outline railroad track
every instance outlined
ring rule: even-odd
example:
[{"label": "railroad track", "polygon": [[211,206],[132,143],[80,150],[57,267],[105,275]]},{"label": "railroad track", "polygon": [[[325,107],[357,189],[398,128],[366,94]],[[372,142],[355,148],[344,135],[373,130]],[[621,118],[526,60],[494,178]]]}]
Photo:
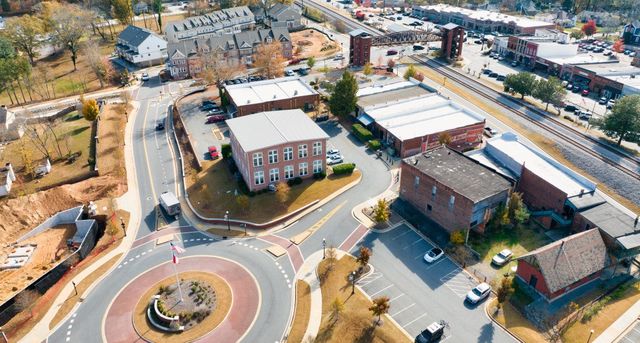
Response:
[{"label": "railroad track", "polygon": [[[477,82],[469,79],[463,74],[457,71],[449,69],[445,64],[434,60],[415,55],[409,56],[410,58],[421,64],[436,70],[451,80],[463,85],[480,96],[489,100],[512,113],[549,132],[583,152],[593,157],[610,165],[620,171],[636,179],[640,179],[640,160],[636,157],[625,154],[589,136],[579,132],[571,131],[580,139],[575,138],[552,125],[547,124],[533,118],[525,112],[512,108],[496,99],[500,96],[504,96],[504,94]],[[579,139],[587,140],[585,141],[596,144],[606,150],[616,155],[617,161],[624,161],[624,165],[587,147]],[[548,115],[541,112],[540,110],[525,106],[525,107],[543,118],[551,120]],[[523,105],[513,100],[513,102],[523,107]],[[569,127],[565,130],[571,130]]]},{"label": "railroad track", "polygon": [[337,10],[316,2],[312,0],[300,1],[296,0],[295,4],[302,8],[309,7],[320,11],[329,19],[337,20],[341,20],[345,25],[349,31],[356,29],[361,29],[366,32],[374,36],[382,35],[382,33],[344,14],[337,11]]}]

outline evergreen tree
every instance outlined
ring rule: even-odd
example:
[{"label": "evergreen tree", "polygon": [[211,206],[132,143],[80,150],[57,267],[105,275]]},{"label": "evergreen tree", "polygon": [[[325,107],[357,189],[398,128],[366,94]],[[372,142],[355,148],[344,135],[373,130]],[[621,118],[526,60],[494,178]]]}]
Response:
[{"label": "evergreen tree", "polygon": [[357,80],[355,79],[354,75],[347,71],[345,71],[342,76],[341,80],[337,82],[329,101],[329,108],[334,115],[341,116],[346,116],[355,110],[357,100],[356,95],[358,88]]}]

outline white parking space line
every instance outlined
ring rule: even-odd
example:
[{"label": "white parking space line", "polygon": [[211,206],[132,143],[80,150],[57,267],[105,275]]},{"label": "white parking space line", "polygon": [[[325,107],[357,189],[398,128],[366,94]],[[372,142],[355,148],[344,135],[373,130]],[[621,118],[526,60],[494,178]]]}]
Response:
[{"label": "white parking space line", "polygon": [[438,261],[437,261],[426,268],[425,269],[425,270],[429,270],[431,269],[440,263],[447,259],[448,258],[442,258]]},{"label": "white parking space line", "polygon": [[393,317],[394,317],[399,314],[412,307],[415,306],[415,303],[413,303],[409,305],[397,312],[393,314],[390,315]]},{"label": "white parking space line", "polygon": [[371,274],[371,275],[361,279],[356,282],[361,286],[365,286],[372,282],[373,282],[382,277],[382,274],[380,273],[375,273],[375,272]]},{"label": "white parking space line", "polygon": [[389,304],[390,303],[399,298],[405,295],[404,293],[401,294],[389,300]]},{"label": "white parking space line", "polygon": [[390,285],[370,295],[372,297],[390,288],[394,286],[393,284]]},{"label": "white parking space line", "polygon": [[409,229],[406,229],[405,232],[402,233],[398,235],[391,239],[394,241],[399,238],[413,231]]},{"label": "white parking space line", "polygon": [[462,269],[457,268],[446,275],[442,278],[440,280],[444,285],[455,293],[458,297],[463,298],[465,297],[469,290],[476,286],[476,281],[467,276]]},{"label": "white parking space line", "polygon": [[405,328],[410,325],[413,324],[413,323],[427,315],[426,311],[425,313],[406,324],[401,327]]},{"label": "white parking space line", "polygon": [[421,238],[418,239],[412,243],[411,244],[411,245],[415,245],[416,244],[425,241]]}]

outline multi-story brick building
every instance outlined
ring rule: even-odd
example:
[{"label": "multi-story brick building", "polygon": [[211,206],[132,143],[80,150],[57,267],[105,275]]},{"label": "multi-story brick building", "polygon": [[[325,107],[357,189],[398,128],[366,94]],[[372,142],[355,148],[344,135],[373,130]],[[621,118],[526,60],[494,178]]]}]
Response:
[{"label": "multi-story brick building", "polygon": [[239,6],[225,9],[194,17],[189,17],[183,20],[168,23],[165,27],[164,32],[169,42],[175,42],[200,36],[230,34],[252,29],[255,25],[255,17],[251,10],[246,6]]},{"label": "multi-story brick building", "polygon": [[475,10],[452,6],[445,4],[437,4],[426,6],[414,5],[412,11],[412,16],[419,18],[425,18],[430,21],[441,24],[453,23],[462,26],[467,30],[473,30],[487,33],[496,32],[511,34],[533,34],[537,28],[547,28],[551,29],[555,27],[555,23],[534,20],[521,16],[516,16],[483,10]]},{"label": "multi-story brick building", "polygon": [[366,32],[360,29],[357,29],[349,32],[350,39],[350,43],[349,64],[353,66],[363,66],[370,62],[370,57],[372,41],[372,36]]},{"label": "multi-story brick building", "polygon": [[224,61],[231,67],[241,64],[250,66],[253,62],[253,57],[260,45],[276,42],[280,43],[282,49],[281,54],[283,58],[288,59],[292,58],[292,44],[290,35],[286,27],[255,30],[217,35],[200,36],[169,43],[168,48],[169,58],[167,66],[173,79],[182,79],[192,77],[199,77],[205,65],[214,61]]},{"label": "multi-story brick building", "polygon": [[400,197],[410,203],[418,210],[450,232],[460,230],[473,229],[479,232],[483,232],[487,221],[491,218],[493,210],[500,204],[506,205],[513,185],[512,180],[453,150],[442,146],[402,160],[401,168]]},{"label": "multi-story brick building", "polygon": [[376,93],[364,92],[365,96],[358,97],[357,112],[358,120],[369,129],[380,139],[394,150],[396,155],[406,157],[431,149],[440,145],[440,141],[443,135],[448,136],[450,141],[448,145],[459,150],[468,150],[480,144],[485,124],[484,117],[438,94],[430,92],[427,87],[416,81],[415,85],[409,85],[396,88],[388,85],[386,91]]},{"label": "multi-story brick building", "polygon": [[319,98],[319,94],[308,84],[303,79],[296,77],[286,77],[241,84],[225,85],[223,89],[224,94],[229,100],[233,108],[232,113],[237,117],[260,112],[293,109],[297,109],[310,110],[318,106]]},{"label": "multi-story brick building", "polygon": [[285,182],[290,179],[297,177],[305,179],[313,176],[313,174],[324,172],[326,167],[326,143],[329,136],[300,109],[257,113],[253,115],[228,120],[229,132],[233,158],[240,172],[250,191],[257,191],[279,182]]}]

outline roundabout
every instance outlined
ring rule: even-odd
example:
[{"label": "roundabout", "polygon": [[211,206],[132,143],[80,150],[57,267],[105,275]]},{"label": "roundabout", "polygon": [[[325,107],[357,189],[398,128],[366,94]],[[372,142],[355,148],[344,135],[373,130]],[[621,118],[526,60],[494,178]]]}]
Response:
[{"label": "roundabout", "polygon": [[[220,257],[202,256],[184,257],[177,266],[184,300],[180,301],[172,263],[168,262],[155,267],[143,273],[123,287],[109,307],[103,321],[105,342],[128,342],[140,340],[153,341],[219,341],[224,342],[239,341],[252,326],[257,316],[261,300],[261,294],[254,276],[240,264]],[[147,317],[153,308],[154,296],[159,294],[162,315],[182,316],[182,319],[171,325],[184,325],[183,331],[171,332],[160,330]]]}]

